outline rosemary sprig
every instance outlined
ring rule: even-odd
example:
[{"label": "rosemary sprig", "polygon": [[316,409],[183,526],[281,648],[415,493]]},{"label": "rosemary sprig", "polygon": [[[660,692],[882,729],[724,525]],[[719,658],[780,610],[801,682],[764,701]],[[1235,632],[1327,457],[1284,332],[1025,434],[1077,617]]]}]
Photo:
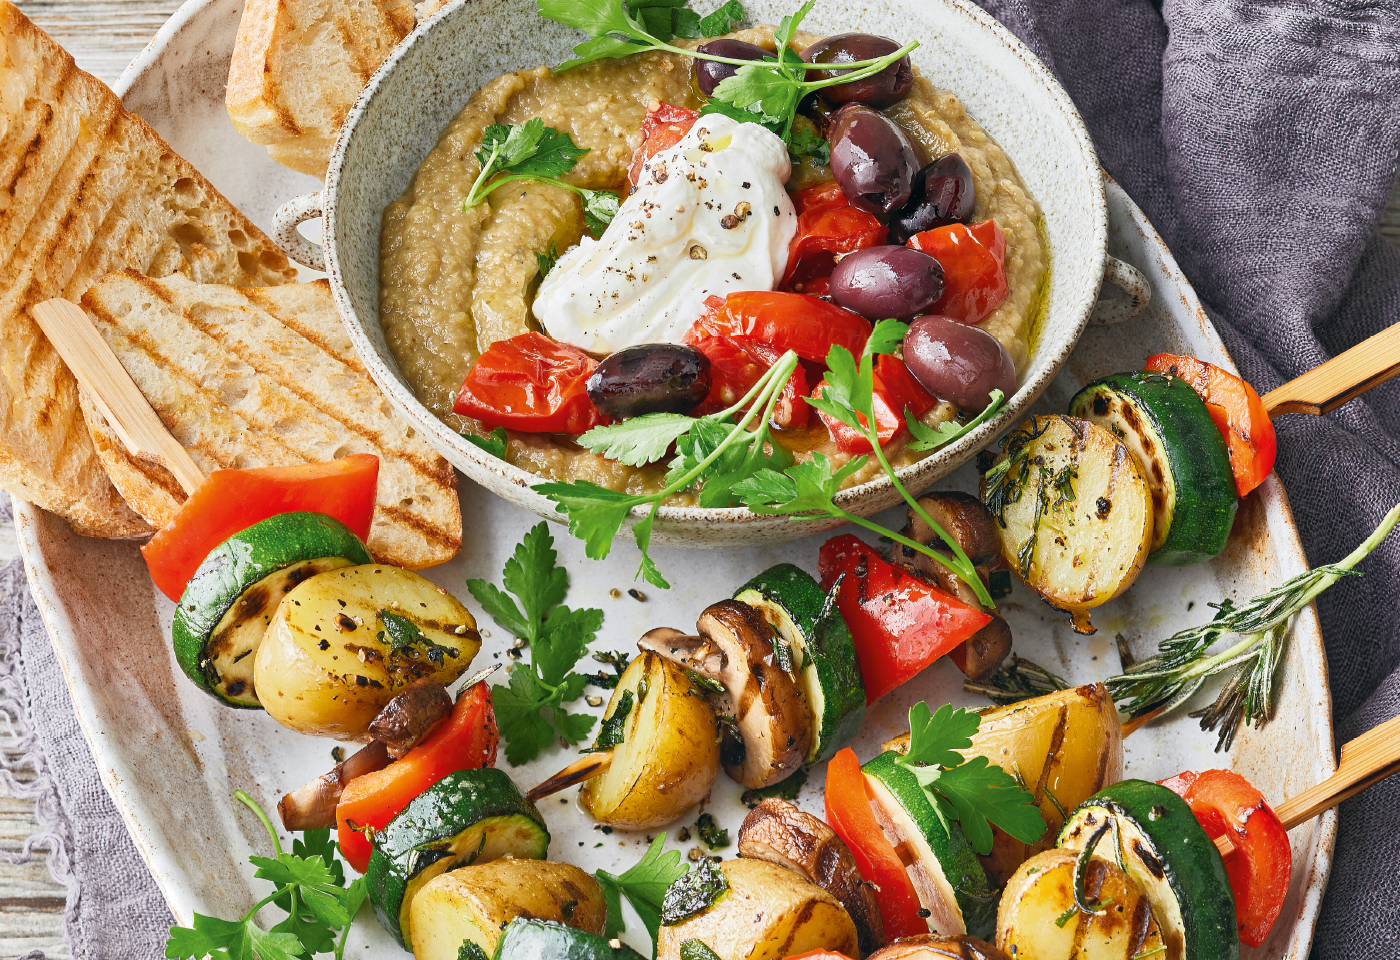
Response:
[{"label": "rosemary sprig", "polygon": [[965,680],[963,685],[965,692],[984,696],[1000,705],[1007,705],[1069,688],[1069,684],[1064,679],[1033,662],[1015,655],[999,667],[991,676],[980,682]]},{"label": "rosemary sprig", "polygon": [[[1353,568],[1379,545],[1400,520],[1400,504],[1396,505],[1367,539],[1339,563],[1322,566],[1299,575],[1238,607],[1228,600],[1216,606],[1217,614],[1211,622],[1179,632],[1160,643],[1158,654],[1127,667],[1125,673],[1106,680],[1110,693],[1130,719],[1158,710],[1166,714],[1184,705],[1212,676],[1233,670],[1212,705],[1190,715],[1201,719],[1203,730],[1219,730],[1216,751],[1229,748],[1242,722],[1258,726],[1272,717],[1273,683],[1293,619],[1313,599],[1344,576],[1361,576]],[[1241,639],[1218,653],[1210,654],[1208,649],[1228,634]]]}]

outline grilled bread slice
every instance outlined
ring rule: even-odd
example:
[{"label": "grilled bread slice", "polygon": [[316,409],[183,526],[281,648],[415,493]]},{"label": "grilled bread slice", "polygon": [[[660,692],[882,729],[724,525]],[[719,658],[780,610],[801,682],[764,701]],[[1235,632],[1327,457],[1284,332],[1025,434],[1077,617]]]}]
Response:
[{"label": "grilled bread slice", "polygon": [[72,57],[6,0],[0,0],[0,487],[67,518],[81,534],[132,537],[150,532],[146,523],[124,503],[105,476],[83,423],[75,381],[26,311],[34,303],[60,295],[76,301],[93,282],[111,270],[126,267],[154,276],[181,273],[203,282],[256,286],[290,281],[296,277],[284,254],[139,118],[126,112],[106,84],[76,68]]},{"label": "grilled bread slice", "polygon": [[[82,305],[166,425],[206,473],[216,468],[273,466],[334,459],[352,453],[375,453],[380,459],[378,499],[368,547],[379,561],[420,569],[447,561],[461,544],[461,520],[454,471],[393,410],[356,355],[335,308],[325,280],[256,290],[197,284],[177,276],[153,281],[133,271],[110,274],[86,293]],[[151,525],[164,525],[185,499],[180,486],[163,467],[131,458],[99,412],[85,406],[92,436],[106,469],[123,496]]]},{"label": "grilled bread slice", "polygon": [[398,42],[415,26],[412,0],[247,0],[239,27],[226,90],[226,107],[236,128],[249,141],[267,146],[270,158],[292,170],[323,178],[341,125],[366,82]]}]

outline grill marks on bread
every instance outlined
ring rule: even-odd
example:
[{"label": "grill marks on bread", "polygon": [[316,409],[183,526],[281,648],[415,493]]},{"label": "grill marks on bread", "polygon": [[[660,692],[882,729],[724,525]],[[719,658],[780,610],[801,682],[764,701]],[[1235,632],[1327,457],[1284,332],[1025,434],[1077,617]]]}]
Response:
[{"label": "grill marks on bread", "polygon": [[6,0],[0,0],[0,187],[0,486],[68,519],[79,532],[107,536],[137,536],[150,532],[147,523],[124,503],[107,478],[83,423],[77,384],[26,312],[34,303],[60,295],[76,301],[103,273],[128,267],[149,275],[184,274],[201,281],[254,286],[286,282],[296,276],[283,254],[139,118],[127,113],[105,84],[77,69],[71,57]]},{"label": "grill marks on bread", "polygon": [[[203,470],[281,465],[328,460],[363,451],[380,457],[378,504],[368,547],[381,561],[417,569],[446,561],[461,547],[461,521],[452,469],[394,412],[357,357],[335,309],[326,280],[257,290],[195,284],[175,276],[157,282],[130,271],[109,275],[84,297],[83,306],[164,422]],[[164,468],[129,458],[99,413],[89,411],[94,441],[118,489],[149,523],[160,526],[172,516],[185,496]]]}]

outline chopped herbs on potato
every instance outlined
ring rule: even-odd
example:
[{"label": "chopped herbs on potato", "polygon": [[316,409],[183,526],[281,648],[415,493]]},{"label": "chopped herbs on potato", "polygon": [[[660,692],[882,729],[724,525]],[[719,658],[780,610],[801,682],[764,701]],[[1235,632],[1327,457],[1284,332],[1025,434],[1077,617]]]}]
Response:
[{"label": "chopped herbs on potato", "polygon": [[675,926],[709,908],[729,889],[729,881],[724,871],[720,870],[712,860],[707,858],[700,861],[694,870],[679,878],[668,887],[663,901],[660,917],[663,926]]}]

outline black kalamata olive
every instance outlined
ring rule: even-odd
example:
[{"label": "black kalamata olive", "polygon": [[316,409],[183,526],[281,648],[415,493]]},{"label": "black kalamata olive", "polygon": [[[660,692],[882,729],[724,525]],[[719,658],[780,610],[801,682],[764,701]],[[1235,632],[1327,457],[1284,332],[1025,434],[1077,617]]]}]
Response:
[{"label": "black kalamata olive", "polygon": [[[765,58],[775,59],[775,54],[753,44],[733,39],[718,39],[699,46],[696,53],[752,61],[759,61]],[[720,82],[736,73],[740,67],[731,64],[698,58],[694,62],[696,82],[701,92],[709,98]]]},{"label": "black kalamata olive", "polygon": [[924,312],[942,295],[944,284],[943,266],[934,257],[906,246],[888,245],[865,248],[844,256],[835,267],[830,278],[830,295],[837,305],[860,314],[873,321],[888,318],[907,320]]},{"label": "black kalamata olive", "polygon": [[654,412],[686,413],[708,396],[712,382],[709,359],[694,348],[678,344],[659,343],[632,346],[612,354],[601,361],[586,383],[587,394],[601,412],[615,419],[624,419]]},{"label": "black kalamata olive", "polygon": [[991,334],[979,327],[963,324],[942,315],[925,315],[912,322],[904,340],[903,357],[910,372],[929,392],[967,412],[979,412],[988,405],[991,389],[1000,389],[1008,400],[1017,390],[1017,380],[1013,362],[1005,347]]},{"label": "black kalamata olive", "polygon": [[910,200],[913,179],[921,165],[918,149],[900,125],[880,112],[860,105],[847,105],[833,115],[829,138],[831,172],[843,192],[853,205],[881,217],[904,206]]},{"label": "black kalamata olive", "polygon": [[933,161],[918,172],[913,181],[911,199],[889,217],[889,241],[902,244],[915,234],[953,223],[970,223],[975,203],[975,189],[971,169],[957,153],[949,153]]},{"label": "black kalamata olive", "polygon": [[[829,102],[840,105],[857,103],[879,108],[889,107],[901,101],[908,95],[913,83],[913,71],[908,57],[904,56],[879,72],[866,78],[820,89],[821,96]],[[888,38],[862,33],[845,33],[831,36],[817,42],[801,53],[802,59],[812,64],[847,63],[877,59],[895,53],[902,45]],[[807,80],[826,80],[857,72],[853,70],[807,71]]]},{"label": "black kalamata olive", "polygon": [[836,111],[837,107],[824,100],[816,93],[809,93],[800,100],[797,107],[797,113],[811,120],[821,137],[826,138],[830,128],[833,116]]}]

